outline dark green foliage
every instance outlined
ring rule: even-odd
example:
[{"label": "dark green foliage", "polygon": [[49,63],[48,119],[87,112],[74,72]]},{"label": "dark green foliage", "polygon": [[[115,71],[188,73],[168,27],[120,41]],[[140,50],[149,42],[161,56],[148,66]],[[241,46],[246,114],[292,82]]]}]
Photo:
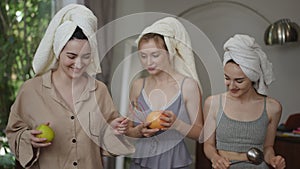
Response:
[{"label": "dark green foliage", "polygon": [[[19,88],[22,83],[33,76],[32,63],[33,56],[49,22],[51,17],[51,0],[1,0],[0,3],[0,137],[4,135],[4,131],[10,111],[10,108],[15,98]],[[8,168],[3,165],[5,164],[10,165],[9,163],[12,157],[9,153],[5,156],[0,156],[0,168]],[[2,141],[0,143],[0,148],[6,144]]]}]

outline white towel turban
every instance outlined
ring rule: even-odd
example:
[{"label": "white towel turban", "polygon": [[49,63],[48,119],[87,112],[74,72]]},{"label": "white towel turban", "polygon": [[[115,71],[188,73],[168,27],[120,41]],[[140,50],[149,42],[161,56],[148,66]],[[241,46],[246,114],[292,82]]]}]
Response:
[{"label": "white towel turban", "polygon": [[190,77],[194,79],[198,82],[199,87],[202,93],[202,88],[197,74],[193,52],[191,46],[191,42],[188,33],[180,21],[172,17],[166,17],[159,20],[154,23],[150,26],[144,29],[144,30],[140,35],[136,41],[137,45],[140,40],[142,36],[148,33],[155,33],[164,36],[164,40],[166,44],[169,54],[174,65],[174,69],[180,73],[186,76]]},{"label": "white towel turban", "polygon": [[266,55],[262,50],[260,46],[256,43],[254,38],[246,35],[237,34],[230,38],[224,45],[224,50],[225,50],[223,63],[224,67],[229,60],[232,60],[239,65],[242,70],[249,79],[253,82],[255,82],[254,87],[258,93],[263,95],[267,95],[267,89],[268,87],[274,79],[272,68],[272,63],[269,62]]},{"label": "white towel turban", "polygon": [[49,24],[44,36],[40,43],[34,56],[33,63],[33,68],[37,76],[43,74],[49,70],[57,67],[57,60],[61,51],[64,47],[73,34],[77,26],[81,28],[83,32],[88,38],[89,43],[91,47],[91,57],[93,60],[90,64],[87,69],[87,74],[93,75],[101,72],[100,63],[98,55],[97,42],[96,36],[97,24],[97,19],[90,9],[82,5],[76,4],[70,4],[58,11]]}]

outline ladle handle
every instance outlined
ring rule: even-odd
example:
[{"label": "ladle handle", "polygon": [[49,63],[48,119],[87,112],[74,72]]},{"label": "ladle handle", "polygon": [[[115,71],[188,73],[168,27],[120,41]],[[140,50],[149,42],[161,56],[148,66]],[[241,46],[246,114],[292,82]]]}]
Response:
[{"label": "ladle handle", "polygon": [[249,163],[251,162],[248,161],[234,161],[236,162],[231,162],[230,165],[233,165],[244,162]]}]

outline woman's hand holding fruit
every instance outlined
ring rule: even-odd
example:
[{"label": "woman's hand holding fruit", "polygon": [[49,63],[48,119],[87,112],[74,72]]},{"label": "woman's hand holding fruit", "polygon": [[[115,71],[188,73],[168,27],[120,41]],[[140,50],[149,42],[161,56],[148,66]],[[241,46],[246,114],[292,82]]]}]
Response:
[{"label": "woman's hand holding fruit", "polygon": [[162,114],[162,116],[160,116],[160,118],[163,122],[160,124],[164,127],[163,130],[165,130],[169,128],[173,125],[176,120],[176,118],[177,118],[175,114],[171,111],[166,110],[166,112],[165,110]]},{"label": "woman's hand holding fruit", "polygon": [[115,119],[110,123],[115,133],[115,134],[119,135],[117,134],[126,134],[128,130],[128,122],[129,122],[127,118],[121,117],[119,117]]},{"label": "woman's hand holding fruit", "polygon": [[31,143],[34,148],[37,148],[46,147],[50,145],[51,145],[51,141],[54,139],[55,135],[54,131],[52,129],[49,125],[49,123],[45,123],[47,124],[42,124],[37,127],[36,129],[30,130],[31,137],[30,138]]}]

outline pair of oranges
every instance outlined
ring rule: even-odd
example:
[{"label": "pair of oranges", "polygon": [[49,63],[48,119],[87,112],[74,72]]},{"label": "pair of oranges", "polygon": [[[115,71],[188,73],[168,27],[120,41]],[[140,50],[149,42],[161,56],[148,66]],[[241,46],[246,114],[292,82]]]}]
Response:
[{"label": "pair of oranges", "polygon": [[[164,121],[159,118],[162,116],[166,116],[161,112],[163,111],[154,111],[150,113],[149,113],[146,119],[146,122],[151,122],[151,125],[150,123],[149,128],[154,129],[161,129],[165,127],[160,124],[164,122]],[[48,140],[45,142],[50,142],[54,139],[55,135],[55,134],[52,128],[47,125],[43,124],[40,124],[36,129],[42,132],[41,134],[37,135],[37,137],[41,138],[45,138]]]}]

